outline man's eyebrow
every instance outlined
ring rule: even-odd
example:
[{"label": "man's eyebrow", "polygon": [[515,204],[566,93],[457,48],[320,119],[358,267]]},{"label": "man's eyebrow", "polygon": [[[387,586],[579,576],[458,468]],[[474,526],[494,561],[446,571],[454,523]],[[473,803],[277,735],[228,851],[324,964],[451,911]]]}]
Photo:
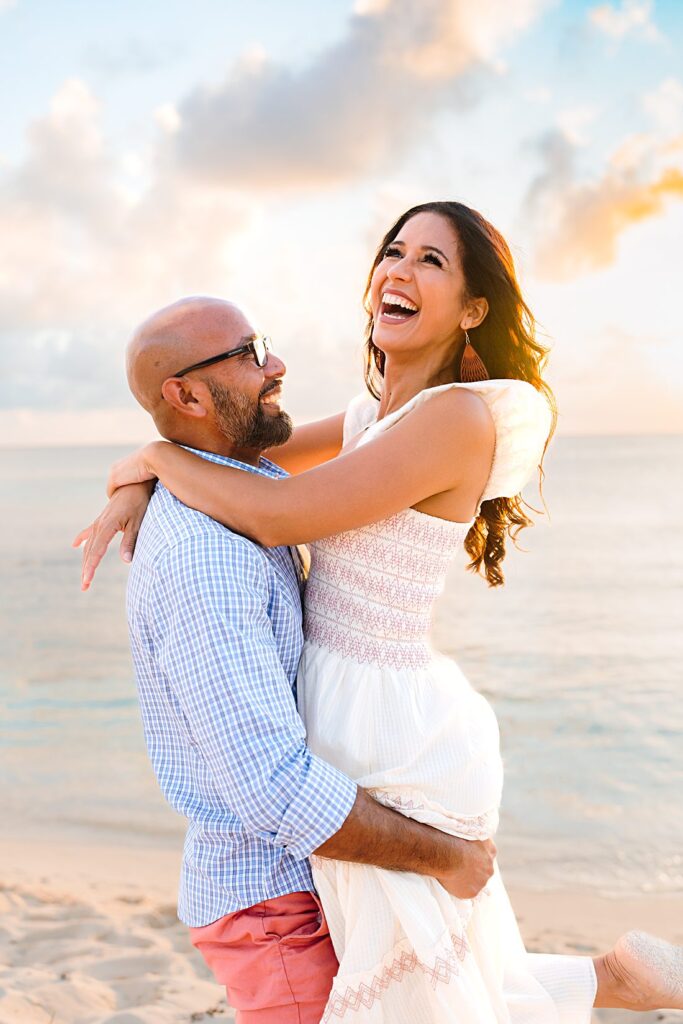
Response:
[{"label": "man's eyebrow", "polygon": [[[450,262],[450,261],[444,252],[438,248],[430,245],[420,246],[421,251],[432,251],[438,253],[446,262]],[[397,239],[388,245],[396,245],[405,247],[405,243],[401,240]]]}]

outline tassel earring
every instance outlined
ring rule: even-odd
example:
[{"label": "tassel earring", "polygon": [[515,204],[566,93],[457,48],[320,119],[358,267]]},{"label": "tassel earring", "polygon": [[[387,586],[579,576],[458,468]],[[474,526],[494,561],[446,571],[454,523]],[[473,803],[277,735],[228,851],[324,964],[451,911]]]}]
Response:
[{"label": "tassel earring", "polygon": [[476,382],[490,379],[488,371],[485,365],[471,344],[468,333],[466,330],[465,335],[465,345],[462,356],[460,367],[460,378],[461,382]]}]

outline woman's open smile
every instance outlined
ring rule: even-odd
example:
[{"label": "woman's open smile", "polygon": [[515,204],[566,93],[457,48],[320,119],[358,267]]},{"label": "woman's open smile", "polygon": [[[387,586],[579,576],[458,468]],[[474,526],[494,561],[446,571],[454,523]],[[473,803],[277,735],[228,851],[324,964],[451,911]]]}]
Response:
[{"label": "woman's open smile", "polygon": [[379,313],[379,320],[384,323],[395,324],[402,324],[419,315],[419,309],[415,302],[404,293],[393,289],[386,289],[382,295]]}]

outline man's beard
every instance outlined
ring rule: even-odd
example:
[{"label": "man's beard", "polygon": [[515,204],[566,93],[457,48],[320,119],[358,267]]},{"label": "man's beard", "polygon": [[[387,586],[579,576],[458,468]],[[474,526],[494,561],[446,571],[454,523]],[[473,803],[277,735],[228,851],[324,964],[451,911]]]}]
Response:
[{"label": "man's beard", "polygon": [[[236,448],[244,448],[261,451],[284,444],[291,437],[293,426],[290,416],[282,410],[276,415],[266,412],[259,401],[255,403],[240,392],[233,391],[208,377],[206,383],[213,400],[217,424],[222,434],[232,442]],[[273,388],[269,387],[263,390],[259,398]]]}]

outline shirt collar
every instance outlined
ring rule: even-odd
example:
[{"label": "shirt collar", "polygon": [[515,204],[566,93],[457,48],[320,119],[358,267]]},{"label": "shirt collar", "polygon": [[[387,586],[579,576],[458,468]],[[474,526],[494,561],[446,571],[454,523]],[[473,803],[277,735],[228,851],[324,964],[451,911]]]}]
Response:
[{"label": "shirt collar", "polygon": [[281,478],[289,475],[286,471],[274,463],[262,456],[257,467],[229,457],[183,445],[182,447],[208,461],[222,465],[229,466],[259,475],[275,478]]}]

